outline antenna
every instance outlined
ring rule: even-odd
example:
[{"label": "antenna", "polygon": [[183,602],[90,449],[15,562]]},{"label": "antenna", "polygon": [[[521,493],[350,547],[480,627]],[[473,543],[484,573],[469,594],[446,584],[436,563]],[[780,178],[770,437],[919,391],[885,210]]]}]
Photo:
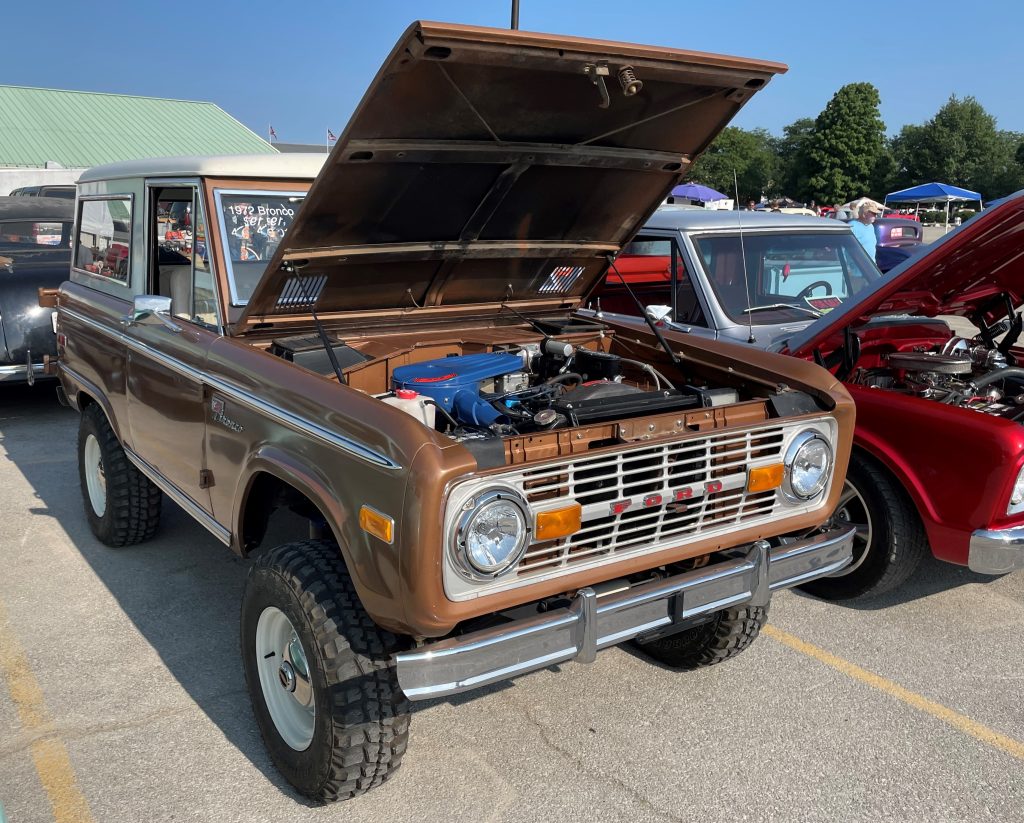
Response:
[{"label": "antenna", "polygon": [[755,343],[755,338],[753,334],[752,312],[750,310],[752,307],[750,297],[750,288],[747,271],[743,228],[741,214],[737,175],[734,168],[733,174],[734,178],[734,186],[735,202],[737,206],[737,217],[741,250],[741,260],[747,306],[748,332],[748,338],[747,343],[751,344]]}]

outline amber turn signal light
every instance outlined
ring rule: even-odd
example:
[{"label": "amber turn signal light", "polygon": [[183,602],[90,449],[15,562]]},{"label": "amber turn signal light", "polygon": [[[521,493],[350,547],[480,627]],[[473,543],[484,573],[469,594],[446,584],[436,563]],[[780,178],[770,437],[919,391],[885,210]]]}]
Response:
[{"label": "amber turn signal light", "polygon": [[568,536],[580,530],[581,526],[582,507],[578,502],[566,507],[539,512],[536,515],[533,539],[537,541],[550,540]]},{"label": "amber turn signal light", "polygon": [[747,492],[757,492],[766,491],[780,487],[782,483],[784,474],[784,467],[782,463],[750,469],[748,473]]},{"label": "amber turn signal light", "polygon": [[363,530],[389,544],[393,542],[394,523],[393,519],[364,504],[359,510],[359,524]]}]

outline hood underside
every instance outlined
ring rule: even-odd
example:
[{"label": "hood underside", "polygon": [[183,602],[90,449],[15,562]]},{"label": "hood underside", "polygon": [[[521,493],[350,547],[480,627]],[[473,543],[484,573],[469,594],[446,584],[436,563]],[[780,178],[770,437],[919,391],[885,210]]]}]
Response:
[{"label": "hood underside", "polygon": [[1010,308],[1019,308],[1024,302],[1024,195],[1022,191],[989,208],[934,244],[926,254],[911,258],[891,271],[873,287],[793,336],[786,347],[790,354],[806,357],[849,327],[854,329],[878,315],[910,314],[926,316],[956,315],[979,320],[990,326],[1006,316]]},{"label": "hood underside", "polygon": [[784,65],[677,50],[494,29],[417,22],[407,30],[380,70],[332,152],[250,300],[236,330],[316,311],[325,315],[519,302],[572,308],[602,275],[609,256],[615,255],[740,107]]}]

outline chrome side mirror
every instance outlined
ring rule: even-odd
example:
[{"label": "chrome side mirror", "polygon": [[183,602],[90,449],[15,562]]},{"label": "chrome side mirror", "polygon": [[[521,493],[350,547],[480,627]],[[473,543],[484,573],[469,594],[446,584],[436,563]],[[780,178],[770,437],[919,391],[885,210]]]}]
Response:
[{"label": "chrome side mirror", "polygon": [[182,327],[170,319],[172,298],[160,295],[136,295],[133,300],[132,313],[130,317],[125,318],[125,326],[139,324],[152,325],[161,323],[171,331],[177,333],[181,331]]}]

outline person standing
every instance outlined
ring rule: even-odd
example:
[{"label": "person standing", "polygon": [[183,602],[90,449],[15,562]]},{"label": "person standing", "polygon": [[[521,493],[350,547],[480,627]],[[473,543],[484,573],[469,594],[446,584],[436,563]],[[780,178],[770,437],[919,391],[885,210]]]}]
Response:
[{"label": "person standing", "polygon": [[854,235],[866,250],[872,261],[875,261],[877,244],[877,238],[874,226],[874,222],[877,216],[876,210],[869,204],[862,204],[859,209],[857,219],[851,220],[849,224]]}]

